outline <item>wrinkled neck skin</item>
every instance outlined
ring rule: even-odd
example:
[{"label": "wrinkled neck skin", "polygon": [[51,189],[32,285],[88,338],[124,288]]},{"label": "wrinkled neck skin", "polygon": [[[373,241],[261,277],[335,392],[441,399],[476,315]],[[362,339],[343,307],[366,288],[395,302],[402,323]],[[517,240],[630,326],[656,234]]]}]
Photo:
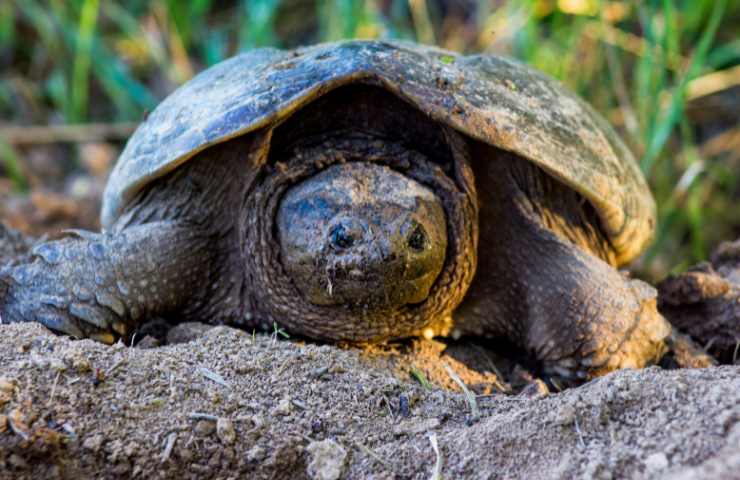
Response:
[{"label": "wrinkled neck skin", "polygon": [[274,145],[270,159],[247,198],[247,221],[240,234],[253,322],[272,329],[275,323],[296,333],[327,341],[372,342],[423,334],[447,334],[451,325],[451,314],[463,298],[475,272],[477,243],[477,209],[474,185],[464,140],[451,131],[443,133],[449,150],[431,158],[399,142],[365,132],[342,131],[313,136],[281,149]]}]

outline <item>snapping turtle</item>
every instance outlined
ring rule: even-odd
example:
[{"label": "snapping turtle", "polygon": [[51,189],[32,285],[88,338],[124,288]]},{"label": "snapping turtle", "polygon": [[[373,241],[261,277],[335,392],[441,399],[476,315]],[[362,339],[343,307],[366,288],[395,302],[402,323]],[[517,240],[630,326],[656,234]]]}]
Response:
[{"label": "snapping turtle", "polygon": [[178,321],[193,319],[251,327],[280,325],[295,333],[323,340],[371,342],[417,335],[505,335],[539,359],[547,371],[585,379],[616,368],[643,366],[662,355],[670,328],[656,310],[655,291],[645,283],[628,278],[615,269],[640,253],[653,235],[655,204],[633,157],[608,124],[584,102],[547,77],[512,60],[485,55],[465,56],[408,42],[348,41],[288,51],[261,49],[242,54],[204,71],[164,100],[130,138],[105,188],[101,233],[70,231],[67,238],[35,246],[29,260],[6,268],[0,276],[0,313],[5,321],[38,321],[59,332],[110,342],[135,330],[146,319],[158,315]]}]

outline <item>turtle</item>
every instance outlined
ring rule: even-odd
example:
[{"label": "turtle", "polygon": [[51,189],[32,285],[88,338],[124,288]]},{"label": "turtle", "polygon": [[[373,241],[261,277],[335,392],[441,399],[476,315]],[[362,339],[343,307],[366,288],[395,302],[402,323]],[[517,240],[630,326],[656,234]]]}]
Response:
[{"label": "turtle", "polygon": [[549,372],[573,379],[588,379],[618,368],[641,367],[657,361],[665,351],[671,327],[656,309],[656,289],[620,270],[647,247],[655,230],[656,204],[634,157],[607,121],[583,100],[550,77],[516,60],[487,54],[465,55],[411,42],[383,40],[351,40],[286,50],[263,48],[245,52],[209,68],[178,88],[147,116],[127,142],[106,184],[99,233],[72,229],[60,239],[36,244],[26,259],[7,265],[0,274],[0,314],[5,322],[37,321],[57,332],[111,343],[136,331],[146,319],[160,317],[172,322],[198,320],[247,328],[280,329],[318,341],[364,344],[412,337],[459,336],[506,337]]}]

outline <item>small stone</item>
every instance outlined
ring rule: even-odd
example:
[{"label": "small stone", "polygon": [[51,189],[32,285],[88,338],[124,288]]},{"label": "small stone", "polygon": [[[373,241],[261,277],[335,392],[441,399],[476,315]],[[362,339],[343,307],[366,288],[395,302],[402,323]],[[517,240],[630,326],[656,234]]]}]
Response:
[{"label": "small stone", "polygon": [[17,381],[14,379],[6,377],[0,377],[0,393],[6,393],[12,395],[15,391],[17,387]]},{"label": "small stone", "polygon": [[534,380],[530,382],[523,388],[519,394],[519,396],[530,398],[541,398],[547,396],[550,392],[546,384],[542,380],[538,379],[534,379]]},{"label": "small stone", "polygon": [[669,466],[669,462],[665,454],[661,452],[657,452],[650,455],[645,459],[645,463],[646,469],[650,472],[657,472],[665,469]]},{"label": "small stone", "polygon": [[575,422],[576,416],[576,411],[572,406],[566,405],[557,413],[557,417],[554,423],[561,426],[566,426],[571,424]]},{"label": "small stone", "polygon": [[183,460],[185,463],[190,462],[193,458],[194,456],[193,451],[187,448],[182,448],[178,450],[178,454],[179,458]]},{"label": "small stone", "polygon": [[199,436],[203,436],[203,437],[212,435],[216,429],[215,422],[208,420],[199,420],[194,427],[194,432]]},{"label": "small stone", "polygon": [[307,471],[310,478],[317,480],[335,480],[341,477],[347,457],[347,452],[342,446],[331,440],[327,440],[311,442],[306,449],[311,458]]},{"label": "small stone", "polygon": [[280,402],[272,411],[273,416],[289,416],[292,410],[292,406],[289,398],[285,397]]},{"label": "small stone", "polygon": [[8,463],[13,467],[17,469],[22,469],[24,470],[28,468],[27,462],[21,457],[13,452],[8,458]]},{"label": "small stone", "polygon": [[231,420],[224,418],[218,418],[216,425],[216,431],[217,435],[221,442],[227,445],[230,445],[234,443],[236,439],[236,434],[233,423]]},{"label": "small stone", "polygon": [[308,376],[310,377],[308,378],[319,378],[325,374],[329,371],[329,367],[327,366],[321,366],[317,368],[316,368],[309,372]]},{"label": "small stone", "polygon": [[312,433],[316,434],[321,432],[323,429],[323,422],[319,419],[313,419],[311,423],[311,429]]},{"label": "small stone", "polygon": [[259,445],[254,445],[246,454],[247,460],[250,462],[259,462],[265,459],[267,455],[267,452],[265,448]]},{"label": "small stone", "polygon": [[104,440],[103,436],[99,434],[86,438],[83,442],[83,449],[90,450],[94,452],[98,452],[103,444]]}]

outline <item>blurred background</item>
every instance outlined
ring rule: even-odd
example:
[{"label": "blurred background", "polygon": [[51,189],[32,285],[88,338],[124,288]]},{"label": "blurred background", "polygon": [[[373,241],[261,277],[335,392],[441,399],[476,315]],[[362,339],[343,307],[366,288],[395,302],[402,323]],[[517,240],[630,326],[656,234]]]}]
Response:
[{"label": "blurred background", "polygon": [[0,5],[0,217],[10,225],[34,234],[48,234],[72,226],[96,229],[100,195],[109,169],[135,126],[167,94],[201,70],[242,50],[263,46],[289,47],[344,38],[402,38],[442,46],[462,53],[483,52],[514,56],[552,75],[590,101],[617,128],[636,155],[654,191],[659,208],[659,225],[654,245],[635,266],[639,274],[654,281],[706,258],[720,241],[740,237],[740,1],[703,0],[627,1],[583,0],[259,0],[228,1],[192,0],[1,0]]}]

